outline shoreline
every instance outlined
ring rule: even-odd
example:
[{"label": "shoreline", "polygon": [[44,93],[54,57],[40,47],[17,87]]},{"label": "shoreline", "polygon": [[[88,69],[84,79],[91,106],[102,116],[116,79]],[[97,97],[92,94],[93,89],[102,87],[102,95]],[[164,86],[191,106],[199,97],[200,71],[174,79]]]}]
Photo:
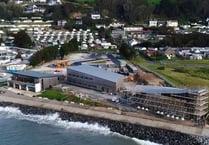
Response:
[{"label": "shoreline", "polygon": [[149,141],[160,144],[165,145],[208,145],[209,141],[209,139],[207,138],[201,138],[196,136],[192,136],[190,135],[172,131],[161,129],[149,127],[123,122],[121,122],[105,119],[94,117],[87,116],[78,114],[75,114],[63,111],[56,111],[51,109],[43,108],[36,107],[18,104],[7,102],[0,102],[0,106],[3,107],[17,107],[23,114],[42,115],[46,115],[52,113],[58,113],[60,118],[63,120],[85,123],[93,124],[97,123],[100,125],[105,126],[109,128],[111,132],[119,133],[119,134],[127,136],[132,138],[136,138],[142,140]]},{"label": "shoreline", "polygon": [[[135,119],[132,117],[121,114],[121,112],[113,110],[109,110],[109,112],[98,111],[89,109],[89,107],[82,106],[78,107],[80,105],[71,104],[63,102],[58,102],[58,101],[27,97],[27,100],[25,97],[27,96],[19,96],[19,98],[4,96],[0,95],[0,106],[4,107],[6,106],[17,107],[25,114],[33,114],[44,115],[48,113],[53,113],[58,112],[61,119],[71,121],[87,122],[91,124],[93,123],[97,123],[103,126],[107,126],[112,132],[116,132],[126,136],[133,137],[144,140],[149,140],[149,141],[161,144],[176,145],[207,145],[209,144],[209,138],[196,136],[197,135],[191,135],[163,128],[161,128],[158,126],[153,127],[153,124],[157,121],[140,118],[140,120],[145,122],[140,124],[136,122],[138,118],[134,120],[130,121],[130,119]],[[148,123],[154,123],[149,126],[145,125],[144,124],[147,124],[147,121],[151,121]],[[177,130],[179,125],[176,125]],[[183,130],[186,128],[180,128]]]}]

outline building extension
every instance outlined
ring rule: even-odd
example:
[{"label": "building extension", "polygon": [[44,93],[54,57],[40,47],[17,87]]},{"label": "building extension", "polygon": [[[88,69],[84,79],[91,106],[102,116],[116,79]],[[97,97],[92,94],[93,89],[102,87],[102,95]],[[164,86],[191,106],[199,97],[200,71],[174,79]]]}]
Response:
[{"label": "building extension", "polygon": [[119,74],[107,71],[101,68],[96,67],[88,65],[79,65],[77,66],[72,66],[68,68],[67,69],[67,79],[70,84],[95,90],[110,93],[115,93],[119,91],[123,82],[123,76]]},{"label": "building extension", "polygon": [[206,89],[194,90],[183,89],[177,88],[168,87],[152,86],[148,86],[138,85],[126,94],[127,96],[129,105],[136,107],[139,109],[145,110],[153,113],[156,114],[173,119],[179,119],[183,120],[185,119],[194,121],[200,125],[204,124],[204,121],[208,112],[208,92]]},{"label": "building extension", "polygon": [[61,74],[52,74],[39,72],[33,71],[17,71],[19,72],[14,72],[12,77],[11,80],[8,81],[8,86],[11,87],[16,88],[22,90],[37,92],[39,92],[46,89],[50,88],[60,83],[64,78],[65,77]]}]

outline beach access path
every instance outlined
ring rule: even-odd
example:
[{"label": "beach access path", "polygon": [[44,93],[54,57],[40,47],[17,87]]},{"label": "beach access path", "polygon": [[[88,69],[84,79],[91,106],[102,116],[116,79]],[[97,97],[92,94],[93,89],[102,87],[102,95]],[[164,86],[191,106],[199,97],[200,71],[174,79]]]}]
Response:
[{"label": "beach access path", "polygon": [[168,120],[158,119],[151,117],[146,116],[142,114],[130,112],[126,112],[119,110],[118,110],[111,108],[107,108],[93,107],[82,105],[77,104],[73,104],[66,102],[45,99],[37,97],[30,97],[23,94],[21,95],[4,88],[0,88],[0,90],[4,92],[0,94],[0,102],[9,102],[17,104],[25,105],[34,107],[51,109],[57,111],[63,111],[71,113],[94,117],[99,118],[107,119],[122,122],[127,122],[129,123],[158,128],[170,130],[188,134],[205,136],[209,136],[209,127],[206,127],[208,126],[202,128],[189,125],[182,124],[178,121],[176,122]]}]

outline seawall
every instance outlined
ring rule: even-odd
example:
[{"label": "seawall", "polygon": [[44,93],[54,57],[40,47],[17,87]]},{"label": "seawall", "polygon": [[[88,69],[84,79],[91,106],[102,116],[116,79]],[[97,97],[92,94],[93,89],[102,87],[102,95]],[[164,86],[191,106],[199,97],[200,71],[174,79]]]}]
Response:
[{"label": "seawall", "polygon": [[5,102],[0,102],[0,106],[6,106],[17,107],[25,114],[33,114],[46,115],[46,114],[58,112],[60,116],[63,120],[73,121],[86,122],[94,124],[94,123],[98,123],[101,125],[109,127],[112,132],[116,132],[126,136],[138,138],[143,140],[147,140],[158,143],[166,145],[208,145],[209,141],[205,138],[201,138],[181,133],[160,129],[138,125],[133,124],[124,122],[121,122],[105,119],[94,117],[87,116],[76,114],[71,113],[63,111],[57,111],[49,109],[35,107],[17,104]]},{"label": "seawall", "polygon": [[0,102],[8,102],[25,105],[42,108],[45,108],[54,110],[58,111],[63,110],[66,112],[83,115],[112,120],[117,121],[124,122],[146,126],[170,130],[187,134],[207,136],[209,136],[209,132],[207,129],[204,133],[206,134],[203,134],[203,128],[193,126],[189,125],[184,125],[179,122],[169,121],[163,121],[159,119],[153,118],[146,118],[141,114],[142,115],[135,113],[136,114],[129,112],[123,112],[119,110],[115,110],[103,109],[93,107],[77,105],[78,104],[73,104],[52,100],[48,100],[19,95],[15,96],[10,96],[0,95]]},{"label": "seawall", "polygon": [[[72,110],[67,110],[66,104],[60,104],[54,105],[61,102],[54,101],[50,101],[48,100],[38,99],[42,101],[40,102],[32,101],[32,103],[30,99],[27,99],[20,101],[22,99],[19,99],[19,102],[13,98],[0,96],[0,106],[9,106],[18,107],[23,113],[28,114],[37,114],[44,115],[50,113],[58,112],[63,120],[75,121],[93,123],[98,123],[105,126],[109,127],[111,131],[115,132],[132,137],[135,137],[143,140],[147,140],[158,143],[166,145],[209,145],[209,139],[205,137],[198,137],[193,135],[189,135],[184,133],[180,133],[175,131],[171,131],[166,129],[162,129],[158,128],[145,126],[137,123],[134,121],[124,120],[124,117],[119,118],[121,112],[116,112],[115,117],[113,113],[109,113],[112,117],[108,118],[105,118],[108,113],[104,114],[104,112],[98,111],[94,111],[101,115],[96,114],[90,116],[89,114],[92,110],[87,109],[83,108],[73,107],[67,109],[74,109]],[[79,109],[82,109],[79,111],[83,111],[83,113],[78,112]],[[39,98],[37,98],[30,98],[35,100]]]}]

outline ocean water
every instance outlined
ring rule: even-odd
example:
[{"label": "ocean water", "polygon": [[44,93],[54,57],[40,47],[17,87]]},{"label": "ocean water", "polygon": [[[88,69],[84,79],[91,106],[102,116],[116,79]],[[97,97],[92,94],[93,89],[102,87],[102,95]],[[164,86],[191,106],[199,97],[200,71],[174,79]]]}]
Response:
[{"label": "ocean water", "polygon": [[45,115],[26,115],[21,112],[18,108],[8,107],[0,107],[0,145],[158,145],[158,144],[147,141],[140,140],[135,138],[131,138],[124,136],[111,132],[109,128],[95,124],[91,124],[85,123],[64,121],[60,118],[58,113],[51,114]]}]

